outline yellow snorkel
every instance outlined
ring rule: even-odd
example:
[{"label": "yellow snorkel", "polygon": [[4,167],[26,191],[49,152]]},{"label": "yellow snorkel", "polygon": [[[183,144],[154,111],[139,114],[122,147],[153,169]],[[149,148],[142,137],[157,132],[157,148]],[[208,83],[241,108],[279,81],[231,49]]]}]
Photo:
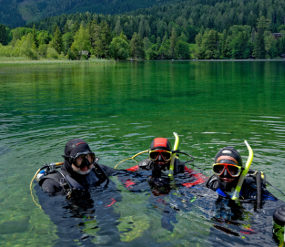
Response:
[{"label": "yellow snorkel", "polygon": [[168,176],[171,177],[173,177],[174,167],[174,165],[176,153],[174,152],[178,150],[179,142],[179,137],[177,133],[175,132],[173,132],[174,137],[175,135],[175,140],[174,147],[172,151],[171,159],[170,164],[169,172]]},{"label": "yellow snorkel", "polygon": [[136,157],[144,153],[150,152],[148,151],[150,150],[146,150],[142,151],[134,155],[133,156],[120,161],[120,162],[116,164],[114,168],[117,169],[118,166],[122,163],[126,161],[131,160],[131,159],[136,161],[137,162],[135,159]]},{"label": "yellow snorkel", "polygon": [[242,185],[251,165],[253,158],[253,151],[247,141],[245,140],[244,142],[246,145],[249,152],[248,158],[244,169],[241,174],[237,185],[231,199],[233,200],[237,200],[239,197],[239,195]]}]

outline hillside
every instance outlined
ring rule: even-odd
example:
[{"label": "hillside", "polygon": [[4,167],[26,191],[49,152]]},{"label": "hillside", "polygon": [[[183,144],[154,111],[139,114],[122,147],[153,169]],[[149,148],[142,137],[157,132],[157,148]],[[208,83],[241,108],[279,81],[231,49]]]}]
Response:
[{"label": "hillside", "polygon": [[22,26],[28,23],[32,22],[48,17],[55,16],[63,14],[68,14],[80,12],[84,12],[88,11],[92,13],[111,14],[115,14],[122,13],[130,11],[141,8],[145,8],[153,6],[158,5],[171,1],[172,0],[135,0],[137,1],[129,0],[0,0],[0,23],[7,25],[11,27]]}]

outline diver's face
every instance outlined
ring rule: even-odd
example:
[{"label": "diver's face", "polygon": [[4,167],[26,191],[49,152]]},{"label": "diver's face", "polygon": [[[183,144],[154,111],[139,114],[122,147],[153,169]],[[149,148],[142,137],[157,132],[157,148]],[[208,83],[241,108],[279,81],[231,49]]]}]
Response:
[{"label": "diver's face", "polygon": [[95,155],[93,153],[90,153],[86,154],[82,154],[77,157],[72,165],[72,167],[73,171],[74,171],[81,175],[85,175],[89,173],[92,169],[94,167],[93,164],[95,159]]},{"label": "diver's face", "polygon": [[232,172],[231,174],[231,170],[230,168],[234,167],[232,166],[226,166],[225,164],[223,171],[219,176],[220,180],[226,183],[227,184],[233,183],[238,180],[239,176],[240,175],[234,176],[233,176]]},{"label": "diver's face", "polygon": [[154,162],[154,164],[162,167],[166,167],[169,163],[171,159],[171,152],[166,150],[152,150],[149,155],[150,159]]}]

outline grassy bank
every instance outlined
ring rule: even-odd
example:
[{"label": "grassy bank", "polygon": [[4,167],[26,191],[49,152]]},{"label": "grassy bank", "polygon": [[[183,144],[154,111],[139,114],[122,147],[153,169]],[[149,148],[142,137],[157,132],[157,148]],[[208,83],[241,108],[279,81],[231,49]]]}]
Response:
[{"label": "grassy bank", "polygon": [[115,60],[101,59],[93,58],[88,59],[90,60],[76,60],[60,59],[62,60],[54,59],[45,59],[33,60],[23,57],[0,57],[0,64],[41,64],[60,63],[115,63]]}]

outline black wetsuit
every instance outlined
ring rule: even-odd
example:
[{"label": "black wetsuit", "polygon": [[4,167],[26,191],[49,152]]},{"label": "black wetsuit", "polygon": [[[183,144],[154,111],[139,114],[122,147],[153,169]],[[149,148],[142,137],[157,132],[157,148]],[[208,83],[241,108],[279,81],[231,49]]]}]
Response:
[{"label": "black wetsuit", "polygon": [[120,235],[117,228],[119,218],[118,214],[114,212],[113,205],[117,202],[121,200],[121,196],[114,183],[108,179],[108,175],[114,175],[117,171],[106,166],[100,165],[96,165],[88,175],[80,175],[72,171],[70,166],[66,160],[63,166],[42,177],[39,183],[42,189],[35,188],[37,192],[39,201],[43,209],[57,227],[58,241],[57,239],[53,246],[75,246],[84,241],[84,246],[90,246],[104,244],[109,246],[116,242],[120,241]]},{"label": "black wetsuit", "polygon": [[[250,246],[259,246],[261,236],[264,237],[262,246],[274,246],[271,238],[272,216],[275,208],[283,202],[279,200],[266,189],[265,183],[262,179],[259,185],[256,181],[256,174],[251,170],[245,178],[240,193],[239,200],[235,201],[231,199],[232,192],[228,192],[230,188],[226,188],[227,185],[223,182],[215,175],[211,176],[207,181],[206,186],[217,193],[216,201],[212,203],[212,208],[210,215],[213,226],[211,229],[209,237],[210,242],[215,246],[218,244],[223,243],[221,246],[228,246],[231,242],[241,246],[245,245]],[[258,185],[260,188],[260,203],[258,203]],[[236,188],[234,184],[231,188]]]},{"label": "black wetsuit", "polygon": [[[176,216],[177,210],[182,210],[189,211],[189,205],[185,206],[181,206],[179,209],[173,204],[185,205],[182,201],[183,197],[176,195],[180,187],[184,188],[181,190],[187,189],[192,186],[201,184],[205,182],[205,177],[200,173],[198,173],[191,169],[186,167],[184,162],[180,161],[179,159],[175,159],[173,172],[174,178],[173,180],[169,175],[169,164],[164,167],[156,164],[149,159],[147,159],[140,162],[138,165],[128,169],[129,173],[126,177],[120,175],[120,179],[125,186],[132,192],[145,192],[151,189],[151,193],[148,199],[148,203],[158,210],[160,210],[162,215],[161,222],[162,227],[170,231],[174,229],[173,223],[177,223]],[[193,199],[194,195],[188,194],[189,200]],[[174,204],[173,201],[177,201]]]},{"label": "black wetsuit", "polygon": [[109,176],[115,173],[117,171],[107,166],[101,165],[95,165],[95,169],[94,167],[89,174],[85,175],[81,175],[73,171],[70,165],[65,161],[64,165],[59,169],[53,171],[40,179],[39,184],[44,192],[48,193],[50,195],[65,194],[70,192],[69,190],[79,191],[83,192],[88,191],[89,187],[98,186],[107,181]]},{"label": "black wetsuit", "polygon": [[[257,199],[257,184],[256,179],[253,174],[253,173],[246,175],[240,193],[240,201],[243,202],[255,202]],[[231,197],[230,193],[226,193],[225,183],[221,182],[217,175],[212,175],[208,180],[206,184],[206,186],[214,191],[216,191],[218,195],[225,198],[229,198]],[[266,201],[267,200],[275,201],[278,199],[272,195],[266,188],[265,183],[261,180],[260,186],[261,194],[261,198],[262,202]]]}]

